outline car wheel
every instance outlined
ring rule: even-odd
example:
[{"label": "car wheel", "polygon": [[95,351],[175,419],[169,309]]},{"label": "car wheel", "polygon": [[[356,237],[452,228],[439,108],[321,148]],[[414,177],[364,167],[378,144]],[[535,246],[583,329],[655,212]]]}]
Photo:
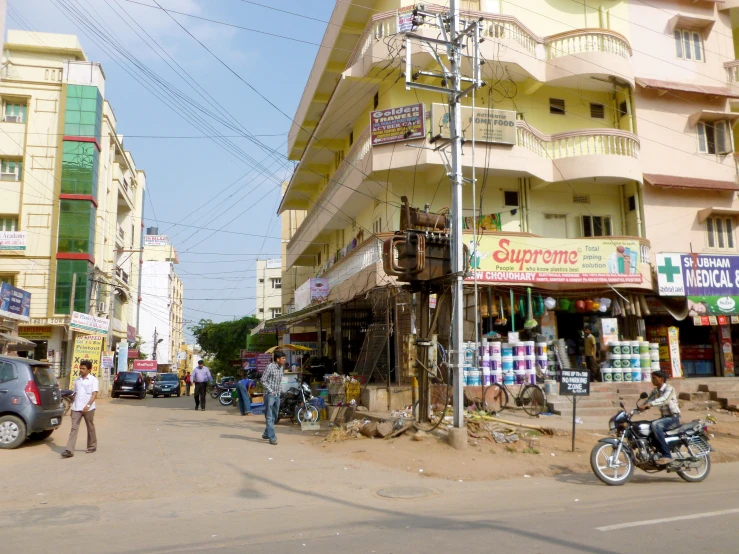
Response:
[{"label": "car wheel", "polygon": [[152,394],[153,398],[158,398],[158,395],[156,394]]},{"label": "car wheel", "polygon": [[31,433],[28,438],[30,439],[28,440],[42,441],[50,437],[54,430],[52,428],[51,430],[47,430],[40,432]]},{"label": "car wheel", "polygon": [[146,394],[145,392],[141,394],[137,397],[141,400],[144,400],[146,398]]},{"label": "car wheel", "polygon": [[5,449],[13,449],[18,447],[26,440],[26,424],[19,418],[12,415],[0,416],[0,448]]}]

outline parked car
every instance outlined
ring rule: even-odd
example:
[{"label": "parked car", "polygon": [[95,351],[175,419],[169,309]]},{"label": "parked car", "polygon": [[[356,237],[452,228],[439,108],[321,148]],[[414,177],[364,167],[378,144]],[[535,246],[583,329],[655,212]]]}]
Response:
[{"label": "parked car", "polygon": [[174,373],[162,373],[156,375],[152,382],[152,394],[155,399],[160,395],[169,397],[173,395],[179,397],[181,393],[180,381],[178,375]]},{"label": "parked car", "polygon": [[47,364],[24,358],[0,355],[0,448],[9,449],[17,448],[27,440],[45,440],[61,425],[63,414],[61,392],[53,372]]},{"label": "parked car", "polygon": [[120,396],[135,396],[140,399],[144,399],[146,394],[146,387],[143,376],[140,372],[130,372],[126,371],[117,373],[112,386],[111,397],[116,399]]}]

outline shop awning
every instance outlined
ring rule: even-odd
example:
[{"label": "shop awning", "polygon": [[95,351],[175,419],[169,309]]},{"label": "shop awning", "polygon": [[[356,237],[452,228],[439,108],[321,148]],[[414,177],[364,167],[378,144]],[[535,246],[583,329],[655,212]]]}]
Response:
[{"label": "shop awning", "polygon": [[699,121],[708,123],[712,123],[717,121],[726,120],[730,121],[733,125],[739,118],[739,113],[733,112],[706,110],[701,110],[694,113],[689,117],[689,121],[692,126],[695,126]]},{"label": "shop awning", "polygon": [[721,181],[717,180],[689,178],[670,175],[643,174],[644,181],[655,187],[666,188],[688,189],[730,191],[739,191],[739,184],[732,181]]},{"label": "shop awning", "polygon": [[695,93],[728,98],[739,98],[739,94],[727,87],[709,86],[673,82],[651,79],[638,78],[636,81],[638,85],[648,89],[671,90],[675,91]]},{"label": "shop awning", "polygon": [[705,208],[698,211],[698,220],[700,224],[704,223],[707,218],[711,216],[732,216],[739,215],[739,209],[735,209],[718,207],[711,207],[709,208]]},{"label": "shop awning", "polygon": [[323,303],[309,306],[301,310],[288,314],[283,315],[266,321],[261,324],[265,328],[272,328],[283,327],[289,325],[293,325],[318,314],[333,307],[335,303],[333,302],[323,302]]},{"label": "shop awning", "polygon": [[36,343],[22,337],[18,336],[11,335],[7,333],[0,333],[0,340],[7,342],[9,349],[17,350],[20,348],[12,348],[19,346],[23,347],[26,346],[32,348],[36,348]]}]

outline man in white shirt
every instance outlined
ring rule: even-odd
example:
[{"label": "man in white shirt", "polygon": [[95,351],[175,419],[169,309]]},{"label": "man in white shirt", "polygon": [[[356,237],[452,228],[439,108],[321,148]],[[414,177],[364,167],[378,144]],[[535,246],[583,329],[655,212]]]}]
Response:
[{"label": "man in white shirt", "polygon": [[62,454],[63,459],[73,457],[81,420],[85,420],[87,432],[87,453],[92,453],[96,451],[97,445],[96,433],[94,423],[95,403],[99,390],[98,378],[90,374],[93,363],[89,360],[81,360],[80,365],[80,377],[75,380],[73,401],[71,415],[72,427],[66,449]]}]

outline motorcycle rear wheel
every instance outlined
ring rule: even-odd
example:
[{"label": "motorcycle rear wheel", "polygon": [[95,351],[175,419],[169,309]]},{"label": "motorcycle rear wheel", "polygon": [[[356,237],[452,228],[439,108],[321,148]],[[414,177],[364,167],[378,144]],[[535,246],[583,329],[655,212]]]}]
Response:
[{"label": "motorcycle rear wheel", "polygon": [[622,448],[617,461],[617,467],[609,467],[608,460],[613,457],[617,449],[617,447],[609,443],[597,443],[592,450],[590,459],[591,467],[596,477],[604,483],[610,486],[619,486],[623,485],[629,481],[633,475],[634,467],[633,463],[629,455]]},{"label": "motorcycle rear wheel", "polygon": [[219,395],[218,399],[221,405],[226,406],[230,406],[233,402],[233,397],[231,393],[231,391],[224,391]]},{"label": "motorcycle rear wheel", "polygon": [[299,423],[308,423],[317,422],[319,419],[319,411],[315,406],[311,405],[306,405],[299,408],[296,414],[297,419]]},{"label": "motorcycle rear wheel", "polygon": [[[702,459],[701,465],[695,468],[689,468],[682,470],[678,470],[677,473],[681,478],[687,482],[696,483],[705,480],[709,474],[711,469],[711,465],[710,454]],[[686,458],[692,457],[685,446],[681,446],[679,450],[674,453],[678,456]]]}]

